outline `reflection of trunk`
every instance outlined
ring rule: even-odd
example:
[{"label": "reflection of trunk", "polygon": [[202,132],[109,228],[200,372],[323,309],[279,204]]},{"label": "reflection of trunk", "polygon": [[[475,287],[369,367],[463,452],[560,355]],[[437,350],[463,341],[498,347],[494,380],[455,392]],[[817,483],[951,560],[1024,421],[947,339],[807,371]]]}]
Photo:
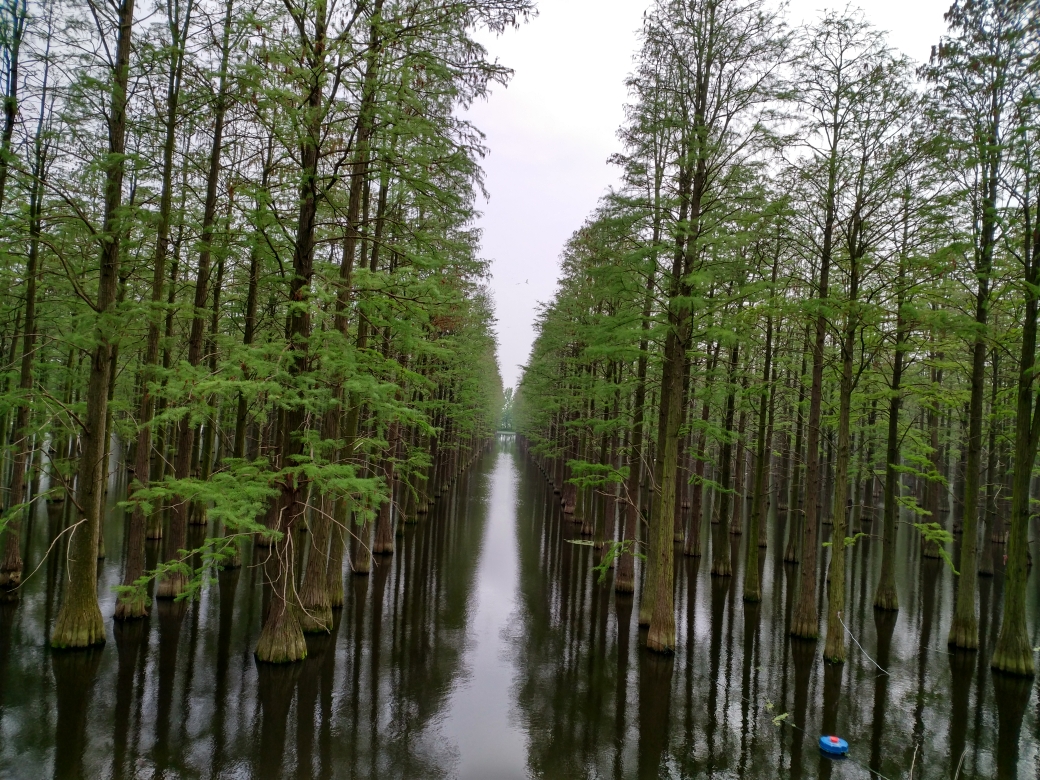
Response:
[{"label": "reflection of trunk", "polygon": [[1036,379],[1034,375],[1038,309],[1037,289],[1040,284],[1040,213],[1036,227],[1030,226],[1030,208],[1028,202],[1025,211],[1025,312],[1022,324],[1022,341],[1018,375],[1012,501],[1005,576],[1003,615],[1000,632],[991,664],[996,669],[1013,674],[1030,675],[1034,674],[1034,659],[1026,621],[1026,592],[1030,515],[1030,491],[1032,472],[1040,439],[1040,403],[1035,388]]},{"label": "reflection of trunk", "polygon": [[69,576],[62,605],[51,636],[51,645],[57,647],[85,647],[105,642],[105,629],[97,600],[97,553],[107,469],[104,460],[109,388],[114,335],[112,323],[106,322],[115,303],[119,282],[122,188],[125,160],[126,107],[134,0],[124,0],[117,8],[118,30],[108,125],[110,145],[102,166],[105,171],[105,208],[103,229],[100,237],[100,273],[98,282],[96,339],[87,388],[87,405],[81,439],[82,443],[78,479],[77,508],[80,518],[68,542],[67,571]]},{"label": "reflection of trunk", "polygon": [[[210,152],[206,195],[201,233],[201,242],[187,359],[192,371],[198,366],[202,358],[211,256],[216,211],[222,144],[227,104],[227,76],[230,46],[233,0],[226,0],[223,27],[219,84],[214,117],[214,134]],[[182,549],[186,546],[189,502],[178,495],[172,505],[165,560],[172,563],[180,560]],[[185,480],[190,476],[194,443],[194,432],[190,414],[184,414],[178,424],[174,470],[176,480]],[[157,598],[175,598],[183,592],[187,584],[186,574],[180,568],[163,576],[156,591]]]}]

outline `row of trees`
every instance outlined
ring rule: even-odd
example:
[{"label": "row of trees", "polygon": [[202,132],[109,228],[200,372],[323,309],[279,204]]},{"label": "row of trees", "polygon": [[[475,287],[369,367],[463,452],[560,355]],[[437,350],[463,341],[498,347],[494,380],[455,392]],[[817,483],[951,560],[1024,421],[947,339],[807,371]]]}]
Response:
[{"label": "row of trees", "polygon": [[[101,528],[113,445],[121,445],[131,477],[125,571],[115,618],[145,616],[153,583],[157,598],[190,598],[213,565],[238,566],[240,541],[247,534],[272,547],[272,595],[257,649],[261,661],[294,661],[306,655],[303,631],[326,631],[341,600],[345,534],[357,536],[354,572],[368,572],[371,553],[393,553],[396,524],[414,521],[482,448],[498,423],[502,394],[473,206],[481,185],[482,136],[458,112],[509,75],[472,36],[516,24],[530,12],[528,0],[477,0],[432,4],[385,0],[163,0],[143,9],[132,0],[12,0],[2,5],[4,121],[0,162],[0,270],[7,293],[0,303],[4,512],[1,584],[11,599],[23,577],[21,522],[35,501],[66,502],[65,525],[54,547],[68,556],[63,601],[50,638],[54,647],[86,647],[106,639],[96,585],[97,558],[105,554]],[[185,549],[191,523],[212,525],[202,551]],[[145,571],[145,540],[163,538],[159,569]]]},{"label": "row of trees", "polygon": [[[800,564],[790,633],[814,639],[819,631],[817,568],[824,555],[819,524],[830,521],[825,659],[844,661],[845,560],[860,532],[883,539],[883,562],[874,605],[896,611],[896,524],[911,521],[920,532],[923,555],[944,556],[959,573],[951,645],[977,648],[976,576],[991,573],[990,540],[1007,544],[1002,628],[992,663],[998,670],[1029,675],[1034,669],[1025,611],[1031,478],[1040,434],[1040,398],[1034,378],[1040,250],[1037,180],[1040,76],[1040,10],[1034,2],[957,0],[946,15],[948,31],[922,68],[895,52],[858,12],[832,13],[797,31],[761,0],[657,0],[646,17],[621,136],[623,184],[604,201],[565,247],[559,291],[541,313],[538,336],[515,397],[513,415],[525,446],[561,492],[564,507],[604,549],[619,592],[634,590],[633,554],[646,554],[639,618],[653,650],[675,649],[674,551],[700,556],[704,504],[734,533],[747,532],[744,600],[760,600],[759,567],[771,494],[788,508],[786,559]],[[712,544],[712,574],[731,577],[730,545]],[[872,528],[876,485],[883,486],[880,524]],[[963,534],[958,561],[949,554],[950,530]]]}]

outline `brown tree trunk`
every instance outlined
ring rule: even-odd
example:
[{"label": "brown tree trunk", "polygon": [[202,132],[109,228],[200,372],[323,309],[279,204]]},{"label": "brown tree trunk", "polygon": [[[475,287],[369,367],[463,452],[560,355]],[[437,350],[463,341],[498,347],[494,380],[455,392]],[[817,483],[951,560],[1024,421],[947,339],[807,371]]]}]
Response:
[{"label": "brown tree trunk", "polygon": [[64,598],[51,635],[51,646],[58,648],[79,648],[105,643],[105,629],[97,598],[97,552],[102,516],[106,469],[104,454],[112,353],[116,336],[112,324],[105,321],[116,300],[119,283],[122,190],[125,162],[126,110],[134,0],[123,0],[116,8],[118,27],[108,120],[109,148],[103,167],[105,171],[105,207],[103,228],[100,237],[100,272],[97,297],[96,345],[91,362],[79,468],[78,494],[76,498],[78,521],[69,539],[66,570],[68,574]]},{"label": "brown tree trunk", "polygon": [[[219,85],[214,117],[214,134],[210,152],[206,195],[201,232],[201,244],[187,356],[189,366],[193,370],[198,366],[202,358],[212,247],[216,217],[217,195],[226,111],[228,100],[228,68],[233,0],[226,0],[222,39]],[[181,551],[186,547],[190,504],[184,496],[177,496],[172,503],[165,559],[168,564],[183,564]],[[176,453],[174,463],[175,478],[179,481],[190,478],[194,445],[194,431],[189,414],[185,414],[178,423]],[[156,594],[156,598],[175,598],[183,593],[187,585],[187,577],[183,565],[176,565],[160,579]]]}]

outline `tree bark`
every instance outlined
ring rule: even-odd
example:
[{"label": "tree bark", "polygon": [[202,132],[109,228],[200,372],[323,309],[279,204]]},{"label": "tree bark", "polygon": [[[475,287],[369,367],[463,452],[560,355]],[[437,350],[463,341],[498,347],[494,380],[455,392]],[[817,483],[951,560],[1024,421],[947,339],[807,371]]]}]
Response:
[{"label": "tree bark", "polygon": [[116,335],[112,323],[107,321],[116,299],[119,284],[122,190],[125,162],[126,115],[134,0],[122,0],[117,9],[118,30],[112,74],[112,90],[108,121],[109,149],[103,165],[105,172],[105,202],[104,223],[100,237],[100,272],[97,297],[96,345],[93,352],[88,383],[87,406],[81,438],[82,446],[79,466],[77,504],[78,520],[68,542],[65,595],[51,635],[51,645],[56,648],[79,648],[105,643],[105,629],[97,598],[97,551],[102,519],[104,490],[107,472],[104,456],[106,448],[105,437],[112,355]]}]

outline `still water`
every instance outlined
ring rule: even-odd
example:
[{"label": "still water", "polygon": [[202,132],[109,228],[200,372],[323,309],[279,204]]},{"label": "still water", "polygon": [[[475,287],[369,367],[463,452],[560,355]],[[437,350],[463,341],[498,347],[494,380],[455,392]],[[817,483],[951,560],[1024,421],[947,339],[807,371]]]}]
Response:
[{"label": "still water", "polygon": [[[709,557],[677,561],[678,651],[666,659],[642,649],[631,597],[619,598],[590,571],[593,550],[566,542],[578,535],[537,469],[505,438],[486,453],[422,523],[404,528],[395,556],[380,559],[369,577],[347,577],[346,602],[330,635],[309,638],[308,660],[287,668],[258,665],[251,654],[261,626],[262,550],[239,570],[221,572],[195,604],[156,603],[148,620],[121,625],[108,620],[108,645],[100,651],[51,653],[46,642],[60,594],[60,561],[42,557],[62,521],[41,508],[30,524],[29,578],[17,604],[0,604],[0,778],[835,778],[934,778],[986,778],[1040,777],[1040,697],[1032,682],[992,674],[987,663],[998,630],[1002,575],[980,578],[982,651],[951,655],[945,645],[956,579],[939,561],[921,558],[906,526],[900,532],[900,613],[878,613],[871,607],[881,545],[863,538],[850,554],[848,627],[855,640],[844,668],[821,663],[821,645],[786,637],[795,569],[783,563],[774,517],[763,567],[762,605],[745,605],[741,598],[742,538],[723,534],[712,542],[733,544],[735,577],[711,578]],[[105,525],[109,555],[99,571],[103,614],[112,615],[126,519],[114,509]],[[836,763],[821,756],[815,744],[820,733],[839,733],[850,742],[850,759]],[[1031,627],[1037,629],[1038,578],[1034,567],[1029,584]]]}]

